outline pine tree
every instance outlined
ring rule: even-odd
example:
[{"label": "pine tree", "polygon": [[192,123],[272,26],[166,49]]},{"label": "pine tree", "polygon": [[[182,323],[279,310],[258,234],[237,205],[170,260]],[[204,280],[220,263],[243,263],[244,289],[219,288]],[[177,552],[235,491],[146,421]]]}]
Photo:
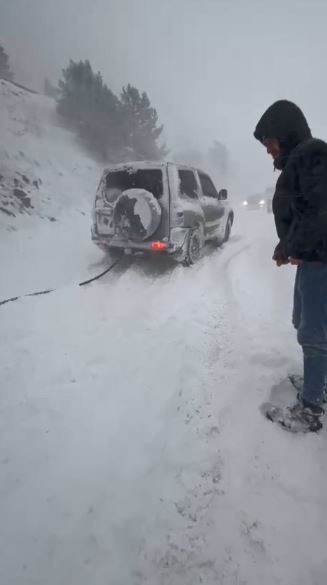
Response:
[{"label": "pine tree", "polygon": [[10,68],[9,59],[9,58],[3,47],[0,44],[0,78],[2,78],[6,80],[11,81],[13,80],[13,74]]},{"label": "pine tree", "polygon": [[100,73],[94,74],[89,61],[74,62],[71,60],[68,67],[62,71],[62,78],[59,83],[59,97],[57,101],[57,112],[65,119],[67,124],[77,130],[80,136],[96,154],[109,161],[115,162],[122,159],[123,141],[121,105],[118,99],[114,94],[104,83]]},{"label": "pine tree", "polygon": [[158,126],[158,116],[156,110],[151,106],[150,101],[146,93],[141,93],[134,87],[129,85],[122,90],[121,101],[116,96],[104,82],[100,73],[94,73],[89,61],[75,62],[71,60],[67,68],[62,71],[62,78],[59,82],[57,104],[57,110],[64,120],[68,127],[74,129],[95,154],[99,155],[108,162],[127,161],[133,159],[145,159],[160,160],[166,155],[165,147],[158,144],[158,140],[163,130],[163,126]]},{"label": "pine tree", "polygon": [[57,104],[57,110],[70,124],[83,124],[87,115],[88,105],[90,101],[90,97],[92,90],[92,70],[89,61],[81,62],[75,62],[70,60],[69,66],[62,71],[62,78],[59,82],[59,96]]},{"label": "pine tree", "polygon": [[159,146],[158,142],[163,130],[163,125],[158,126],[158,116],[157,112],[151,105],[149,98],[145,92],[140,93],[138,89],[129,84],[122,89],[121,100],[124,116],[124,132],[128,148],[134,153],[134,157],[138,159],[146,159],[159,160],[163,159],[167,152],[164,145]]}]

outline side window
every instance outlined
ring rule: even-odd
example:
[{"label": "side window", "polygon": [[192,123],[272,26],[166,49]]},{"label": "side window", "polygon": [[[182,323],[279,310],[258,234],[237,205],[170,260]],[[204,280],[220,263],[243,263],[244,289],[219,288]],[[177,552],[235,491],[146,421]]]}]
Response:
[{"label": "side window", "polygon": [[218,198],[218,194],[216,189],[214,185],[209,176],[203,173],[199,173],[199,177],[203,193],[205,196],[214,198]]},{"label": "side window", "polygon": [[193,199],[197,199],[198,197],[197,183],[193,171],[180,169],[178,172],[180,184],[180,193],[185,195]]}]

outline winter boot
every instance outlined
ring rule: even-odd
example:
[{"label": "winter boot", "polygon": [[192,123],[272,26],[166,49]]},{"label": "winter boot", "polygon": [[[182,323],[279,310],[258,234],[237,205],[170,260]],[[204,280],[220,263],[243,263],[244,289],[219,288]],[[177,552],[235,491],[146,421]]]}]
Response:
[{"label": "winter boot", "polygon": [[322,407],[311,404],[301,399],[294,406],[278,409],[271,413],[274,415],[270,417],[268,412],[267,417],[276,422],[285,429],[291,432],[318,432],[322,427],[321,418],[325,411]]}]

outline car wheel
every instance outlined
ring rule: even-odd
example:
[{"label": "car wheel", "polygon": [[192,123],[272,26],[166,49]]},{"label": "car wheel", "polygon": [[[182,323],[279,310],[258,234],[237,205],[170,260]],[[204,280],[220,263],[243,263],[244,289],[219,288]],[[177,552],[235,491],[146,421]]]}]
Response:
[{"label": "car wheel", "polygon": [[191,229],[187,238],[186,249],[186,254],[182,264],[185,266],[189,266],[195,263],[200,259],[203,246],[203,239],[201,233],[199,229]]},{"label": "car wheel", "polygon": [[226,225],[225,232],[223,242],[227,242],[229,239],[230,238],[233,221],[231,216],[229,216]]}]

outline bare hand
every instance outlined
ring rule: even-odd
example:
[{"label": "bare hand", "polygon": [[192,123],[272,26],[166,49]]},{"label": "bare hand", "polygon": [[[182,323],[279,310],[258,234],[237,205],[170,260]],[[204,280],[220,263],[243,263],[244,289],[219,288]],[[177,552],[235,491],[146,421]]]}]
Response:
[{"label": "bare hand", "polygon": [[290,264],[298,266],[299,265],[303,264],[303,260],[290,257],[289,262],[290,260]]}]

